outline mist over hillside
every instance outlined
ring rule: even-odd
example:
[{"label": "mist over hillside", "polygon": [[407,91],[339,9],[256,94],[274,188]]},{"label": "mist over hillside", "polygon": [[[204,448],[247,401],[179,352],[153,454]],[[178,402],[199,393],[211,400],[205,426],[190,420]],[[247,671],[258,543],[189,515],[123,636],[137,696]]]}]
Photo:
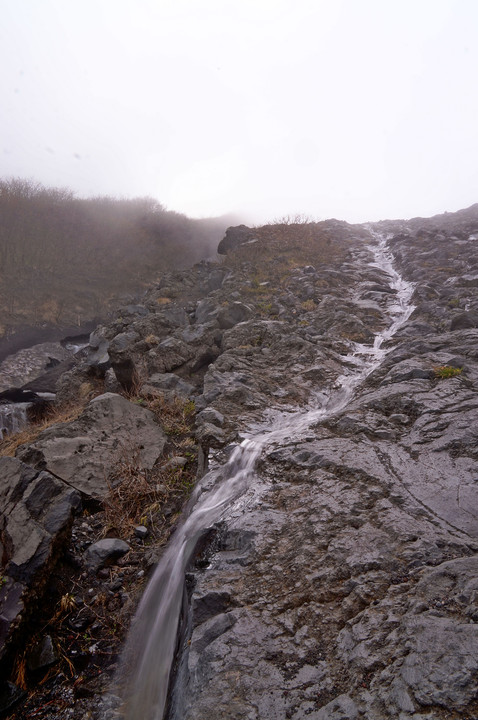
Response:
[{"label": "mist over hillside", "polygon": [[180,213],[169,211],[153,198],[76,197],[69,189],[46,187],[32,180],[14,178],[0,180],[0,338],[9,336],[22,326],[81,326],[94,318],[100,318],[122,298],[140,292],[164,271],[186,267],[202,259],[213,256],[226,228],[238,219],[228,215],[216,218],[192,219]]}]

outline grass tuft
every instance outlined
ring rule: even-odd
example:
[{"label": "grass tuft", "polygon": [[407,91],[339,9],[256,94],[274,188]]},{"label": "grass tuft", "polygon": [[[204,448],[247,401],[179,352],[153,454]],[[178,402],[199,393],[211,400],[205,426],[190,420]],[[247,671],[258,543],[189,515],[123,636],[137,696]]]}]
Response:
[{"label": "grass tuft", "polygon": [[[176,396],[168,397],[159,392],[151,395],[138,395],[129,399],[152,411],[157,420],[168,436],[167,452],[151,470],[141,467],[139,446],[124,448],[116,463],[112,467],[107,480],[109,491],[104,503],[106,524],[107,528],[126,538],[130,535],[135,524],[143,524],[154,530],[156,524],[161,525],[164,521],[164,513],[172,507],[179,509],[193,487],[196,479],[197,463],[197,448],[192,437],[195,413],[195,405],[193,401],[180,398]],[[186,457],[186,463],[178,465],[169,461],[176,456]]]},{"label": "grass tuft", "polygon": [[435,378],[440,379],[447,379],[452,378],[458,376],[463,372],[463,368],[458,368],[448,365],[443,365],[441,366],[433,367]]},{"label": "grass tuft", "polygon": [[302,309],[308,312],[310,311],[314,311],[316,309],[316,305],[313,299],[304,300],[301,304]]},{"label": "grass tuft", "polygon": [[163,458],[163,462],[149,470],[141,467],[139,460],[139,448],[135,451],[127,450],[113,466],[108,477],[109,492],[104,501],[106,532],[113,532],[121,537],[126,538],[130,536],[135,525],[142,524],[153,530],[155,525],[164,521],[163,512],[169,504],[176,505],[179,500],[180,506],[191,490],[195,481],[197,454],[189,447],[184,454],[187,459],[186,465],[178,467],[169,464],[170,458]]}]

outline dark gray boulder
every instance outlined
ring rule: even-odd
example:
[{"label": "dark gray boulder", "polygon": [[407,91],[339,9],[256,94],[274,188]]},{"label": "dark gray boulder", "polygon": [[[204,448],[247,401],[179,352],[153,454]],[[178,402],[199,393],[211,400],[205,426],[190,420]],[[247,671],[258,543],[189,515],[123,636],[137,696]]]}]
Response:
[{"label": "dark gray boulder", "polygon": [[87,352],[86,364],[103,372],[109,367],[110,359],[108,351],[109,347],[109,341],[104,333],[106,329],[99,327],[95,332],[91,333]]},{"label": "dark gray boulder", "polygon": [[226,441],[226,436],[223,430],[216,425],[209,422],[203,422],[198,425],[195,434],[196,439],[201,446],[205,448],[213,447],[218,448],[223,446]]},{"label": "dark gray boulder", "polygon": [[207,289],[211,292],[219,289],[222,285],[225,277],[228,271],[224,269],[220,268],[216,268],[209,273],[207,280]]},{"label": "dark gray boulder", "polygon": [[478,327],[478,314],[475,312],[465,312],[455,316],[451,321],[450,326],[451,331]]},{"label": "dark gray boulder", "polygon": [[217,302],[210,298],[201,299],[197,304],[195,312],[195,323],[200,325],[212,322],[215,320],[218,312],[218,307]]},{"label": "dark gray boulder", "polygon": [[117,538],[105,538],[89,546],[86,551],[85,556],[85,560],[88,567],[91,571],[95,572],[106,566],[114,564],[118,559],[122,557],[128,552],[130,548],[128,544],[122,540]]},{"label": "dark gray boulder", "polygon": [[169,336],[163,340],[153,349],[148,352],[144,358],[148,374],[168,373],[180,367],[195,356],[195,349],[180,339],[172,336]]},{"label": "dark gray boulder", "polygon": [[207,422],[220,427],[224,424],[224,416],[219,411],[212,407],[207,407],[198,413],[196,420],[197,423]]},{"label": "dark gray boulder", "polygon": [[119,317],[124,318],[130,318],[143,317],[148,315],[149,309],[143,305],[136,304],[132,304],[123,306],[118,309],[118,313]]},{"label": "dark gray boulder", "polygon": [[189,398],[193,396],[196,392],[195,386],[187,382],[174,373],[155,373],[149,377],[146,384],[142,388],[142,392],[146,393],[151,390],[158,390],[171,392],[180,397]]},{"label": "dark gray boulder", "polygon": [[137,381],[138,375],[138,371],[132,353],[132,349],[135,343],[141,339],[139,334],[133,330],[120,333],[113,338],[109,344],[108,351],[112,366],[117,379],[121,386],[127,390],[131,390]]},{"label": "dark gray boulder", "polygon": [[126,455],[135,455],[141,467],[151,468],[162,453],[166,440],[166,434],[155,420],[152,412],[113,393],[107,393],[92,400],[77,420],[52,426],[42,432],[32,444],[18,448],[17,456],[25,462],[38,469],[47,469],[86,495],[100,499],[104,498],[108,491],[108,476],[112,467]]},{"label": "dark gray boulder", "polygon": [[0,588],[0,659],[4,656],[15,637],[15,633],[22,622],[28,619],[30,598],[39,593],[43,584],[56,560],[61,547],[68,537],[74,513],[82,507],[80,493],[58,478],[44,471],[38,471],[14,458],[0,458],[0,551],[3,581]]},{"label": "dark gray boulder", "polygon": [[219,244],[217,252],[222,255],[226,255],[240,246],[255,239],[253,230],[245,225],[240,225],[238,226],[228,228],[224,237]]},{"label": "dark gray boulder", "polygon": [[51,635],[45,635],[31,650],[27,659],[27,665],[29,670],[34,672],[48,667],[54,664],[58,661],[58,657],[55,651],[52,640]]},{"label": "dark gray boulder", "polygon": [[351,699],[349,695],[343,694],[340,695],[320,709],[320,710],[307,715],[310,720],[356,720],[359,716],[359,712],[355,702]]},{"label": "dark gray boulder", "polygon": [[235,301],[220,309],[217,315],[218,324],[221,329],[228,329],[233,327],[237,324],[249,320],[254,313],[253,309],[249,306],[243,303]]}]

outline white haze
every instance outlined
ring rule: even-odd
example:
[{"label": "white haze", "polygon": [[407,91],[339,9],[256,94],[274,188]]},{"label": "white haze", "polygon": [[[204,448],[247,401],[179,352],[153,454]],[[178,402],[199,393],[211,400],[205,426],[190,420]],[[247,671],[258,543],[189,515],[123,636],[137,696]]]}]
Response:
[{"label": "white haze", "polygon": [[238,211],[255,222],[295,213],[357,221],[431,214],[459,209],[478,201],[478,42],[478,2],[471,0],[181,0],[0,0],[1,176],[30,177],[49,185],[70,187],[80,195],[154,196],[168,207],[197,217]]}]

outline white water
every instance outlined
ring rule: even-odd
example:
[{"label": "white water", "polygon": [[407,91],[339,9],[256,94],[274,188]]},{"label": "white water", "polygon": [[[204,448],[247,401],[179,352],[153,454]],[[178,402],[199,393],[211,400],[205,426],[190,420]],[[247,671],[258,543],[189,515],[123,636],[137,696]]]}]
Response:
[{"label": "white water", "polygon": [[85,342],[77,343],[69,342],[71,343],[66,343],[64,344],[64,348],[74,355],[75,354],[79,352],[81,350],[89,346],[89,342],[87,341]]},{"label": "white water", "polygon": [[12,403],[0,405],[0,441],[7,435],[18,432],[24,428],[28,423],[27,410],[31,403],[27,402],[21,403]]},{"label": "white water", "polygon": [[268,429],[261,429],[236,447],[226,465],[207,474],[197,488],[189,505],[189,512],[172,539],[156,570],[139,606],[124,653],[117,691],[123,699],[122,715],[125,720],[162,720],[167,699],[170,671],[174,656],[179,619],[182,605],[185,572],[197,542],[205,530],[222,519],[235,500],[243,494],[253,479],[256,461],[266,445],[275,445],[292,438],[296,439],[313,424],[342,410],[350,400],[355,390],[373,370],[379,366],[388,351],[383,346],[408,319],[414,308],[410,303],[414,286],[403,280],[393,267],[392,257],[387,248],[385,239],[375,236],[377,243],[368,247],[375,257],[371,265],[388,273],[390,287],[396,291],[387,307],[391,325],[376,336],[373,345],[354,344],[344,362],[353,368],[338,378],[333,389],[318,408],[277,414],[272,422],[268,419]]}]

